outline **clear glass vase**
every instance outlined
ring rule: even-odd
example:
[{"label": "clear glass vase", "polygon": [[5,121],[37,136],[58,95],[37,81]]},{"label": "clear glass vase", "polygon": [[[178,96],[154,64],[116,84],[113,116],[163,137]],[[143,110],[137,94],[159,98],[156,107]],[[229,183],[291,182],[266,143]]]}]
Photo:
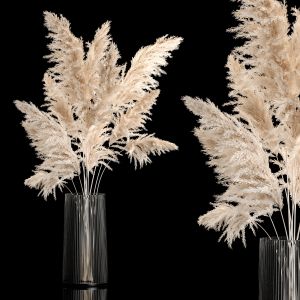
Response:
[{"label": "clear glass vase", "polygon": [[259,244],[259,300],[296,300],[300,299],[300,241],[298,240],[291,241],[284,238],[276,239],[278,238],[261,238]]},{"label": "clear glass vase", "polygon": [[106,224],[106,217],[105,194],[97,194],[85,196],[80,194],[65,194],[64,217],[64,230],[63,253],[63,283],[73,285],[85,285],[90,286],[103,285],[107,284],[108,271],[107,268],[107,247]]}]

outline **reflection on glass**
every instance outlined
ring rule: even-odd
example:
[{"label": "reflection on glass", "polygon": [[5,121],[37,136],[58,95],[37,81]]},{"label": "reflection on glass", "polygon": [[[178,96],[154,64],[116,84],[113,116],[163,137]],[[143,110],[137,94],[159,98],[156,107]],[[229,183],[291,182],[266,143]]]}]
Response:
[{"label": "reflection on glass", "polygon": [[64,288],[63,291],[63,300],[107,300],[107,289],[87,288],[89,289],[78,289]]},{"label": "reflection on glass", "polygon": [[65,284],[88,285],[93,286],[101,284],[107,284],[108,275],[107,262],[107,253],[105,203],[105,194],[95,194],[86,196],[75,194],[66,194],[64,213],[64,232],[63,255],[63,281]]}]

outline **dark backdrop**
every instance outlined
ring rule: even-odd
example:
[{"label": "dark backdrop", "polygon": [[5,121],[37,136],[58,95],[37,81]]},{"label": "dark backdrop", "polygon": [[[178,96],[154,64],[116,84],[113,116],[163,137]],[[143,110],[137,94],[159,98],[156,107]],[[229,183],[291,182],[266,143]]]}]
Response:
[{"label": "dark backdrop", "polygon": [[[200,228],[197,224],[197,217],[208,210],[214,194],[221,192],[222,188],[215,183],[213,171],[204,164],[208,160],[201,152],[200,145],[192,133],[197,118],[187,111],[180,99],[183,95],[208,97],[220,106],[226,99],[227,92],[225,63],[228,53],[236,43],[226,29],[235,23],[230,13],[237,5],[228,0],[216,1],[198,1],[198,9],[193,1],[184,1],[179,4],[170,4],[166,10],[159,3],[142,1],[139,5],[88,0],[70,2],[53,0],[51,1],[11,2],[1,12],[9,17],[8,21],[2,20],[2,74],[6,77],[3,85],[5,108],[2,112],[2,167],[4,179],[2,190],[2,261],[3,291],[10,291],[9,299],[61,299],[61,274],[63,215],[63,194],[59,192],[57,201],[50,198],[47,202],[37,196],[38,192],[23,186],[23,181],[30,175],[36,161],[34,153],[20,124],[22,117],[11,102],[15,99],[31,101],[38,105],[43,102],[42,77],[48,65],[43,57],[47,53],[42,11],[47,10],[62,14],[70,20],[73,32],[87,40],[92,40],[94,32],[105,20],[112,20],[112,35],[120,50],[123,62],[128,61],[140,47],[154,42],[157,37],[166,34],[181,36],[185,39],[179,50],[175,52],[166,69],[168,75],[160,78],[161,94],[153,111],[152,121],[147,124],[148,130],[179,145],[179,151],[153,158],[153,163],[140,170],[135,170],[126,158],[104,175],[101,191],[107,193],[107,204],[109,255],[109,300],[122,299],[257,299],[258,238],[248,232],[247,249],[238,240],[230,250],[224,242],[218,243],[219,234]],[[288,3],[295,4],[300,2],[295,0]]]}]

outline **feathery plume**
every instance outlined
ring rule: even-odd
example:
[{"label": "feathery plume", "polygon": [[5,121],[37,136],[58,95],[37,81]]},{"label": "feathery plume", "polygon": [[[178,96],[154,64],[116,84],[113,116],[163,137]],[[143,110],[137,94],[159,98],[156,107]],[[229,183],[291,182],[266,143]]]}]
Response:
[{"label": "feathery plume", "polygon": [[219,183],[226,187],[226,191],[216,197],[212,210],[200,217],[198,223],[208,228],[223,232],[220,238],[224,238],[230,247],[235,239],[241,238],[246,245],[245,231],[248,227],[254,232],[265,217],[271,217],[274,211],[283,209],[284,203],[288,203],[288,216],[286,221],[287,239],[299,239],[300,226],[296,219],[296,205],[300,205],[299,195],[300,177],[300,131],[300,19],[300,11],[294,7],[295,22],[291,25],[288,20],[287,9],[284,3],[276,0],[240,0],[241,6],[234,14],[239,23],[236,27],[229,30],[238,38],[246,40],[244,44],[234,49],[228,58],[227,65],[231,100],[225,104],[232,106],[233,114],[227,114],[218,109],[212,102],[190,97],[183,98],[185,104],[189,110],[199,117],[199,125],[194,132],[209,158],[209,165],[215,169]]},{"label": "feathery plume", "polygon": [[75,37],[71,31],[69,21],[65,18],[49,12],[45,12],[45,25],[49,31],[50,42],[48,46],[50,53],[46,57],[52,65],[44,74],[45,111],[38,109],[35,105],[15,100],[16,107],[26,116],[22,124],[38,156],[42,160],[41,164],[37,165],[33,175],[24,182],[27,186],[40,190],[45,199],[51,194],[55,194],[56,188],[62,188],[71,180],[79,175],[83,195],[96,190],[104,169],[111,169],[111,164],[117,162],[122,154],[127,154],[129,159],[142,166],[150,161],[149,154],[159,155],[178,148],[175,144],[157,138],[152,134],[146,134],[145,122],[150,119],[150,110],[157,100],[159,94],[157,77],[164,73],[162,68],[167,65],[167,60],[173,50],[177,49],[183,39],[176,37],[161,37],[152,45],[140,49],[132,60],[130,69],[126,73],[126,65],[118,65],[120,54],[109,33],[110,27],[110,22],[106,22],[97,30],[92,42],[87,44],[87,51],[85,51],[82,39]]}]

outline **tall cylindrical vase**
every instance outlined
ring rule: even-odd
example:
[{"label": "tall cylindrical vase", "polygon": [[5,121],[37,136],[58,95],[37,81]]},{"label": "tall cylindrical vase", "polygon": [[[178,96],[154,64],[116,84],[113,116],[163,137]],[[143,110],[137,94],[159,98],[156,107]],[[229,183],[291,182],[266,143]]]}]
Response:
[{"label": "tall cylindrical vase", "polygon": [[65,198],[64,213],[64,231],[63,254],[63,283],[73,285],[84,285],[91,286],[107,284],[108,271],[107,268],[107,247],[106,224],[106,217],[105,194],[82,195],[74,194],[66,194]]},{"label": "tall cylindrical vase", "polygon": [[287,240],[283,238],[277,239],[261,238],[259,244],[259,300],[295,300],[300,299],[300,240]]}]

